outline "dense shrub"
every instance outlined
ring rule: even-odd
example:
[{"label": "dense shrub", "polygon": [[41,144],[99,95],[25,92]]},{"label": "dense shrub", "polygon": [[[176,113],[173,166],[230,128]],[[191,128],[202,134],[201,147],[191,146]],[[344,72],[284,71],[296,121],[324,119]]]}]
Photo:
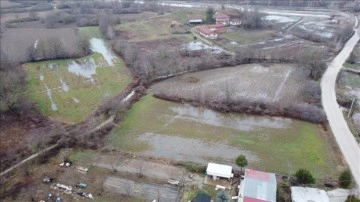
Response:
[{"label": "dense shrub", "polygon": [[358,198],[354,195],[349,195],[346,200],[345,202],[360,202],[360,199]]},{"label": "dense shrub", "polygon": [[348,188],[352,182],[352,179],[351,172],[348,168],[347,170],[343,171],[339,177],[339,185],[343,188]]},{"label": "dense shrub", "polygon": [[194,163],[189,163],[191,162],[185,164],[185,169],[190,172],[196,173],[200,173],[204,174],[206,171],[206,166]]},{"label": "dense shrub", "polygon": [[295,174],[296,179],[297,183],[304,185],[314,184],[315,183],[315,179],[310,172],[306,169],[298,169],[296,173]]}]

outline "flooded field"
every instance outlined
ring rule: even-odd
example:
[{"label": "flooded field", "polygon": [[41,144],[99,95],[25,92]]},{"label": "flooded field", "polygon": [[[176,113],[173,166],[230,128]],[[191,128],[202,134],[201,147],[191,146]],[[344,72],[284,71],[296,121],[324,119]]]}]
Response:
[{"label": "flooded field", "polygon": [[41,112],[54,118],[67,122],[76,122],[80,121],[88,115],[102,102],[124,89],[130,81],[130,76],[123,62],[113,54],[106,46],[103,40],[95,38],[91,38],[91,47],[94,53],[90,56],[76,59],[49,61],[25,64],[25,67],[28,73],[29,87],[29,97],[37,103]]},{"label": "flooded field", "polygon": [[137,153],[143,155],[172,160],[196,162],[205,164],[211,160],[219,163],[234,164],[234,158],[240,154],[246,154],[250,167],[275,172],[286,173],[290,167],[294,169],[301,167],[308,168],[317,176],[322,177],[331,173],[336,173],[336,162],[332,158],[332,151],[328,147],[322,133],[322,129],[316,125],[300,121],[273,117],[262,117],[239,114],[225,114],[206,109],[193,107],[189,105],[172,103],[154,98],[148,95],[135,104],[129,112],[122,125],[110,135],[107,144],[116,149]]},{"label": "flooded field", "polygon": [[151,92],[156,93],[164,93],[168,95],[172,95],[190,99],[200,98],[209,100],[224,100],[226,96],[231,95],[231,100],[258,100],[268,102],[278,103],[301,102],[301,93],[307,80],[300,70],[292,65],[274,65],[270,67],[265,67],[259,64],[251,64],[249,65],[242,65],[234,67],[216,69],[187,74],[169,79],[155,84],[151,88]]},{"label": "flooded field", "polygon": [[198,51],[205,50],[211,53],[219,54],[220,53],[224,51],[223,49],[217,46],[211,46],[207,45],[202,42],[198,41],[194,41],[185,44],[181,46],[181,49],[191,51]]},{"label": "flooded field", "polygon": [[91,49],[94,53],[95,52],[102,54],[102,55],[109,66],[113,66],[114,64],[114,60],[116,63],[116,57],[112,52],[110,48],[106,46],[105,42],[101,39],[97,38],[92,38],[91,40],[90,38]]}]

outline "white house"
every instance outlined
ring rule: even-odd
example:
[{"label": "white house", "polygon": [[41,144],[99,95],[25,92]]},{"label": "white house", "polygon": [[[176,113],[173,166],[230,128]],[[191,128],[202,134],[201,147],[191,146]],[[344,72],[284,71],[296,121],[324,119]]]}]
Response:
[{"label": "white house", "polygon": [[232,166],[225,165],[212,163],[208,163],[207,170],[206,169],[206,174],[210,176],[215,180],[221,178],[219,177],[224,178],[231,179],[233,176],[232,170]]}]

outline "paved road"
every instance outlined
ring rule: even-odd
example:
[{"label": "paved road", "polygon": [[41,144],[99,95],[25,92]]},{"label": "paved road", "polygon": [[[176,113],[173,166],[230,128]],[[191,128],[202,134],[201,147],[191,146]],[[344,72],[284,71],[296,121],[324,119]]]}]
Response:
[{"label": "paved road", "polygon": [[[333,60],[330,64],[328,68],[323,76],[321,83],[322,97],[322,103],[329,122],[330,126],[338,144],[342,153],[346,160],[352,172],[358,188],[360,194],[360,148],[349,128],[347,124],[336,100],[335,85],[337,76],[343,64],[352,51],[359,39],[359,34],[357,29],[355,34],[351,37],[345,45],[343,49]],[[356,26],[358,22],[356,18]]]}]

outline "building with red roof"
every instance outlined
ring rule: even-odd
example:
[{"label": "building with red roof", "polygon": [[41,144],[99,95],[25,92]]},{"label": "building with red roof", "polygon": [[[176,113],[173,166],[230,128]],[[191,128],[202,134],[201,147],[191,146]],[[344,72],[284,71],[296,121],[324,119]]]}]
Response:
[{"label": "building with red roof", "polygon": [[246,169],[244,179],[241,183],[239,187],[238,202],[276,202],[276,186],[277,188],[276,178],[274,173],[269,173],[250,169]]},{"label": "building with red roof", "polygon": [[225,25],[219,24],[212,24],[214,25],[209,25],[197,26],[196,29],[199,33],[201,35],[206,38],[211,39],[217,39],[219,33],[220,34],[224,33],[228,30],[223,26]]},{"label": "building with red roof", "polygon": [[216,13],[215,13],[214,17],[216,21],[216,23],[220,24],[227,25],[229,24],[230,18],[229,16],[223,13],[218,12]]}]

